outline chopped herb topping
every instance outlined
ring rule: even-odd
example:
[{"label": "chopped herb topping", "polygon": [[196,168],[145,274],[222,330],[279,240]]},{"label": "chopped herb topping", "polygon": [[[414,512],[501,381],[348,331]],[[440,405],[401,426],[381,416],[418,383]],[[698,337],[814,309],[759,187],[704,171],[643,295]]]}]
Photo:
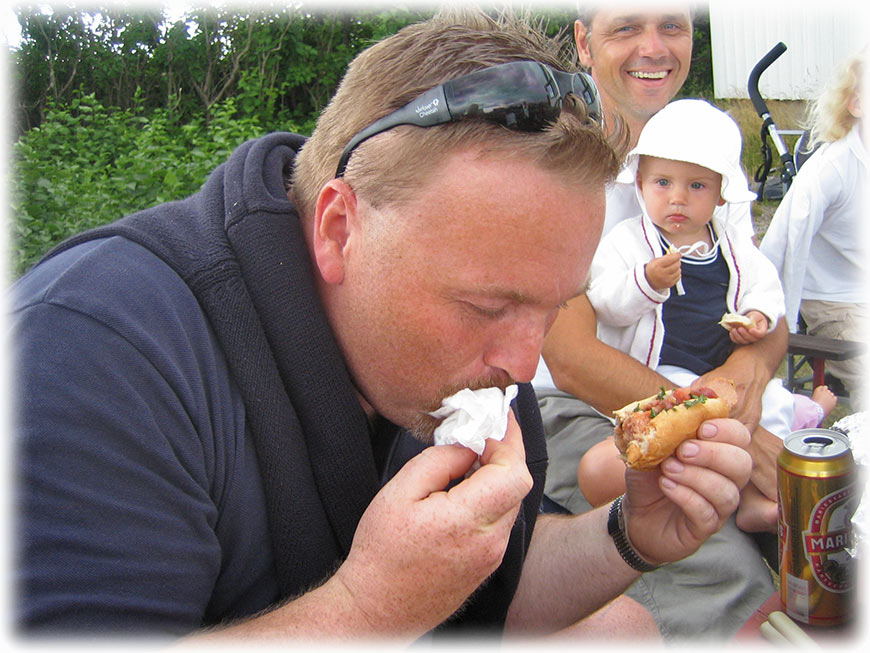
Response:
[{"label": "chopped herb topping", "polygon": [[687,408],[699,403],[702,404],[706,403],[707,399],[706,395],[700,394],[691,394],[691,399],[683,403]]}]

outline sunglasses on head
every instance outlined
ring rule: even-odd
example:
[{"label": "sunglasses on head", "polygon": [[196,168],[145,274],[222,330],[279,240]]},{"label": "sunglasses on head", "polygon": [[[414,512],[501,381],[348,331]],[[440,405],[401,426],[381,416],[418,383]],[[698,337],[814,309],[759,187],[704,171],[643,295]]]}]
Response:
[{"label": "sunglasses on head", "polygon": [[591,118],[600,122],[602,114],[599,94],[590,76],[584,72],[566,73],[534,61],[518,61],[491,66],[448,81],[425,92],[404,106],[376,121],[355,135],[345,147],[340,159],[335,176],[341,177],[355,148],[366,139],[400,125],[428,127],[466,119],[486,120],[517,131],[541,131],[558,119],[564,98],[572,93],[583,101]]}]

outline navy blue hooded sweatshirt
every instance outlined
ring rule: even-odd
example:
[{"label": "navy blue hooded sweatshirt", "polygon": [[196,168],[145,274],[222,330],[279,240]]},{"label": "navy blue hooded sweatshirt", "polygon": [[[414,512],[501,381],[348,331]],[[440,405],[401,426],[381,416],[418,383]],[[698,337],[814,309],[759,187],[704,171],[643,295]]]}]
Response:
[{"label": "navy blue hooded sweatshirt", "polygon": [[[191,198],[145,210],[63,243],[16,284],[12,309],[16,363],[16,626],[26,632],[85,632],[173,635],[259,612],[326,579],[347,555],[359,519],[379,487],[424,446],[384,419],[371,427],[359,403],[314,288],[311,266],[295,209],[287,198],[283,183],[304,138],[277,133],[241,145]],[[546,464],[546,447],[534,392],[523,384],[515,405],[524,435],[527,459],[535,484],[518,516],[502,566],[439,631],[500,630],[515,590],[540,503]]]}]

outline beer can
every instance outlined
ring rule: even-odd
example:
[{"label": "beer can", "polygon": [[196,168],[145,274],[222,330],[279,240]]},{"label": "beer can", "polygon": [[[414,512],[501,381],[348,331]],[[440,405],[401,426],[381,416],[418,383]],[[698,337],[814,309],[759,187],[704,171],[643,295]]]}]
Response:
[{"label": "beer can", "polygon": [[777,468],[778,487],[780,596],[784,610],[792,618],[810,625],[832,625],[846,622],[851,615],[857,573],[852,555],[852,517],[857,506],[856,469],[847,437],[837,431],[816,428],[796,431],[786,437]]}]

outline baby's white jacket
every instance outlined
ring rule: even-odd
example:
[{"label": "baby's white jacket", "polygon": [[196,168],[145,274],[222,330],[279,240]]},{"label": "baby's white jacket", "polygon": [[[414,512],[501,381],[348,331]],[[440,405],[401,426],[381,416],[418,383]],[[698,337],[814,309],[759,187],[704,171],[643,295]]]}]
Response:
[{"label": "baby's white jacket", "polygon": [[[587,297],[596,311],[599,339],[652,368],[658,367],[664,335],[661,304],[669,298],[671,289],[659,293],[649,285],[644,273],[645,263],[664,254],[657,229],[647,215],[639,215],[614,226],[601,241],[592,262]],[[726,296],[727,312],[745,313],[749,310],[758,310],[767,317],[772,328],[785,313],[784,296],[775,267],[748,238],[738,236],[714,216],[711,223],[730,273],[730,280]]]}]

